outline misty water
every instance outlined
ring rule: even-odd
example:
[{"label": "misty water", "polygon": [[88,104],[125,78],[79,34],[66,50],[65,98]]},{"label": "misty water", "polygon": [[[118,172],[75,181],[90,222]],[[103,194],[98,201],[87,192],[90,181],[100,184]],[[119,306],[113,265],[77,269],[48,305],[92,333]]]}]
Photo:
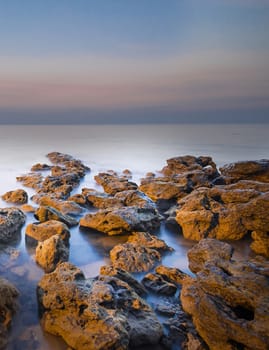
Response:
[{"label": "misty water", "polygon": [[[218,166],[234,161],[267,158],[269,149],[268,125],[232,125],[228,124],[218,125],[205,124],[197,125],[109,125],[53,126],[0,126],[1,161],[0,166],[0,193],[24,187],[16,181],[16,176],[30,172],[31,166],[36,163],[49,163],[45,154],[54,151],[70,154],[74,157],[80,159],[91,168],[91,172],[85,177],[74,193],[79,193],[82,187],[101,189],[94,181],[94,175],[101,171],[114,170],[120,173],[125,169],[130,169],[133,175],[132,181],[139,183],[141,178],[148,172],[156,172],[166,165],[166,159],[187,154],[198,156],[203,155],[211,155]],[[47,350],[52,349],[66,349],[66,345],[60,338],[44,333],[40,327],[36,297],[36,285],[44,273],[36,264],[34,258],[34,249],[25,244],[25,228],[28,223],[35,221],[33,214],[28,214],[26,225],[22,228],[20,239],[11,246],[20,253],[11,255],[6,246],[0,246],[0,276],[6,278],[16,286],[20,292],[19,301],[19,310],[13,319],[8,350],[29,349]],[[110,237],[100,233],[89,233],[76,227],[71,229],[70,250],[70,261],[81,268],[87,278],[98,275],[100,266],[109,263],[109,251],[115,244],[126,241],[125,236]],[[162,264],[175,267],[189,273],[186,252],[194,243],[183,238],[179,232],[173,231],[162,225],[156,234],[174,248],[175,252],[164,255]],[[235,242],[234,246],[238,255],[249,255],[248,246],[242,242]],[[0,199],[0,207],[11,206]],[[30,197],[35,191],[25,188]],[[154,302],[153,298],[148,302]]]}]

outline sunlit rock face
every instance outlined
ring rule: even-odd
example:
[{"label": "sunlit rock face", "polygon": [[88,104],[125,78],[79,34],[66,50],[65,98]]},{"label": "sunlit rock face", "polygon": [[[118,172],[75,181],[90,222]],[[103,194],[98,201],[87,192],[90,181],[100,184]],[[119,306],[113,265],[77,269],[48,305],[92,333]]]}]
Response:
[{"label": "sunlit rock face", "polygon": [[2,195],[2,199],[7,202],[17,204],[23,204],[27,203],[28,199],[28,195],[26,191],[22,189],[16,189],[18,190],[9,191]]},{"label": "sunlit rock face", "polygon": [[267,232],[269,223],[268,211],[269,209],[269,184],[257,182],[254,181],[243,180],[236,183],[228,185],[218,186],[211,188],[199,188],[178,202],[178,209],[176,215],[176,221],[181,226],[184,237],[193,240],[199,240],[206,237],[215,238],[222,240],[229,240],[227,239],[237,240],[241,238],[250,231],[258,231]]},{"label": "sunlit rock face", "polygon": [[135,190],[138,188],[137,184],[128,180],[128,176],[119,176],[115,174],[105,173],[100,173],[94,177],[95,181],[100,185],[102,186],[105,192],[111,195],[115,195],[118,192],[129,190]]},{"label": "sunlit rock face", "polygon": [[4,208],[0,209],[0,243],[8,243],[14,241],[16,241],[20,236],[20,230],[24,223],[25,223],[26,217],[24,213],[19,209],[15,207],[10,207],[12,208]]},{"label": "sunlit rock face", "polygon": [[61,336],[72,349],[86,350],[111,349],[127,349],[131,346],[137,346],[145,344],[154,347],[159,341],[163,333],[162,328],[154,313],[147,303],[125,282],[115,277],[103,275],[86,280],[81,270],[69,263],[61,263],[54,272],[44,275],[38,285],[37,292],[41,315],[41,322],[45,331]]},{"label": "sunlit rock face", "polygon": [[190,268],[197,274],[194,278],[188,277],[183,280],[181,295],[181,300],[184,310],[191,315],[195,326],[198,332],[212,350],[251,349],[264,350],[268,349],[269,339],[269,262],[262,259],[238,262],[231,259],[232,249],[228,244],[212,239],[203,239],[189,251]]},{"label": "sunlit rock face", "polygon": [[8,330],[10,326],[12,319],[13,315],[17,309],[16,298],[19,293],[18,291],[11,283],[4,279],[0,278],[0,316],[1,314],[0,321],[0,349],[4,349],[6,347],[8,340]]}]

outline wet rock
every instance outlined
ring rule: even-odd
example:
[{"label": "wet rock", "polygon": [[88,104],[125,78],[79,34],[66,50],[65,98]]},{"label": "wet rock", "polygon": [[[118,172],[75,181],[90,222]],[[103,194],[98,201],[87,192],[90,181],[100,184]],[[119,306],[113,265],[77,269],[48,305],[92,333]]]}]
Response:
[{"label": "wet rock", "polygon": [[132,232],[132,235],[129,236],[127,242],[132,244],[141,245],[145,247],[163,251],[173,251],[173,248],[169,247],[165,242],[164,240],[159,239],[155,236],[150,234],[147,232]]},{"label": "wet rock", "polygon": [[22,184],[26,187],[29,187],[37,190],[38,189],[39,189],[43,180],[43,178],[42,174],[38,173],[30,173],[28,174],[16,177],[16,180],[23,183]]},{"label": "wet rock", "polygon": [[130,274],[126,271],[122,269],[111,266],[105,265],[100,268],[100,275],[105,275],[115,277],[127,283],[139,296],[143,296],[147,294],[147,292],[143,285],[139,282]]},{"label": "wet rock", "polygon": [[35,243],[40,242],[42,242],[50,238],[55,235],[57,235],[67,244],[68,244],[70,236],[70,232],[67,226],[62,222],[55,220],[50,220],[40,223],[31,223],[27,225],[25,235],[26,233],[26,238],[31,238]]},{"label": "wet rock", "polygon": [[84,205],[88,202],[87,201],[84,195],[82,194],[75,194],[71,196],[68,199],[68,201],[71,201],[83,206]]},{"label": "wet rock", "polygon": [[107,194],[108,193],[101,192],[91,189],[83,188],[82,193],[85,197],[88,204],[100,209],[114,208],[118,208],[123,206],[121,200]]},{"label": "wet rock", "polygon": [[0,321],[0,349],[4,349],[8,342],[8,330],[10,326],[12,319],[13,314],[16,312],[17,308],[16,300],[15,298],[19,295],[18,291],[11,283],[4,279],[0,277],[0,316],[1,314]]},{"label": "wet rock", "polygon": [[182,284],[184,280],[188,277],[188,275],[179,269],[174,267],[169,267],[162,265],[160,265],[155,268],[155,272],[162,277],[170,282],[172,282],[178,284]]},{"label": "wet rock", "polygon": [[240,181],[234,184],[223,186],[216,186],[212,188],[200,188],[194,191],[182,199],[178,202],[179,208],[177,211],[176,220],[181,227],[184,237],[193,240],[199,240],[206,237],[215,238],[222,240],[237,240],[241,238],[250,231],[268,231],[269,219],[267,213],[269,209],[269,189],[268,184],[250,181]]},{"label": "wet rock", "polygon": [[80,350],[97,349],[127,349],[131,346],[139,346],[145,344],[153,346],[158,343],[162,335],[162,328],[151,308],[134,291],[128,284],[117,278],[103,275],[93,279],[85,279],[81,270],[68,263],[60,263],[54,272],[44,275],[38,285],[38,298],[42,315],[41,322],[45,330],[50,333],[60,335],[71,348]]},{"label": "wet rock", "polygon": [[122,205],[125,206],[135,206],[143,208],[154,208],[155,210],[156,206],[155,203],[147,196],[142,192],[137,190],[127,190],[125,191],[117,192],[114,197],[116,199],[120,201],[121,201]]},{"label": "wet rock", "polygon": [[51,272],[56,269],[57,264],[63,262],[68,261],[69,255],[69,249],[59,235],[55,235],[37,244],[35,258],[37,263],[47,272]]},{"label": "wet rock", "polygon": [[52,207],[64,214],[72,214],[76,215],[80,214],[83,210],[78,204],[72,201],[68,200],[61,200],[55,199],[49,196],[42,196],[35,202],[39,204],[39,205]]},{"label": "wet rock", "polygon": [[41,222],[45,222],[51,220],[55,220],[60,221],[64,223],[69,227],[76,226],[78,223],[74,218],[68,215],[62,214],[61,212],[54,208],[47,206],[41,206],[36,210],[35,215],[36,219],[37,219]]},{"label": "wet rock", "polygon": [[27,192],[22,189],[16,189],[18,190],[10,191],[6,192],[3,196],[2,194],[2,199],[7,202],[17,204],[23,204],[27,203],[28,199],[28,195]]},{"label": "wet rock", "polygon": [[126,207],[122,207],[124,208],[99,210],[97,213],[91,214],[86,214],[80,221],[81,226],[90,228],[102,232],[106,233],[109,235],[116,235],[130,232],[135,231],[152,231],[160,225],[160,216],[156,210],[152,208]]},{"label": "wet rock", "polygon": [[20,209],[13,207],[9,208],[4,208],[0,209],[0,242],[3,243],[8,243],[17,239],[20,235],[20,230],[22,226],[25,223],[26,217],[25,215]]},{"label": "wet rock", "polygon": [[[189,278],[184,280],[181,295],[181,300],[184,310],[191,315],[195,326],[198,332],[212,350],[223,349],[223,350],[238,349],[252,349],[267,350],[269,342],[269,278],[269,264],[267,260],[235,261],[229,258],[229,250],[226,243],[222,243],[216,240],[204,239],[197,244],[189,254],[190,263],[194,259],[194,265],[190,264],[190,267],[194,266],[194,272],[198,271],[196,278]],[[215,253],[219,252],[219,255],[211,254],[213,248]],[[197,267],[197,261],[201,261],[201,265]],[[209,253],[205,254],[206,249]]]},{"label": "wet rock", "polygon": [[130,182],[126,177],[120,177],[114,174],[104,173],[100,173],[94,177],[95,181],[100,185],[103,187],[105,192],[111,195],[115,195],[118,192],[128,190],[135,190],[139,187],[134,182]]},{"label": "wet rock", "polygon": [[139,245],[129,243],[120,244],[115,246],[110,252],[110,256],[112,263],[113,267],[117,268],[122,269],[129,272],[138,272],[147,271],[154,267],[155,264],[160,261],[161,257],[160,253],[156,250]]},{"label": "wet rock", "polygon": [[51,168],[51,166],[43,163],[44,164],[38,163],[36,164],[35,164],[31,167],[31,171],[43,171],[50,170]]},{"label": "wet rock", "polygon": [[174,284],[166,280],[160,275],[152,273],[147,273],[142,280],[142,284],[149,290],[155,293],[164,295],[168,295],[170,296],[175,294],[177,290],[177,286]]},{"label": "wet rock", "polygon": [[34,213],[36,210],[36,208],[31,205],[27,204],[25,204],[21,206],[20,209],[25,213]]},{"label": "wet rock", "polygon": [[262,160],[246,161],[241,161],[233,163],[227,164],[220,168],[220,173],[224,176],[232,179],[232,181],[247,180],[251,180],[269,183],[269,159],[260,159]]},{"label": "wet rock", "polygon": [[268,258],[269,258],[269,232],[255,231],[253,231],[251,235],[253,241],[250,246],[251,249],[257,254],[262,255]]},{"label": "wet rock", "polygon": [[64,199],[68,197],[73,189],[79,184],[80,180],[80,178],[78,174],[74,173],[67,173],[62,175],[56,176],[47,176],[39,187],[40,188],[36,191],[39,193],[51,194],[54,197],[60,199]]}]

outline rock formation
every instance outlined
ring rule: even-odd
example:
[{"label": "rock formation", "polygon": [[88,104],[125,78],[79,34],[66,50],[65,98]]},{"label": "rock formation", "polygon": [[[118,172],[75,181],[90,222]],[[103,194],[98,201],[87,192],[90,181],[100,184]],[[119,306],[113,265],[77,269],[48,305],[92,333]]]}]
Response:
[{"label": "rock formation", "polygon": [[4,208],[0,209],[0,243],[8,243],[18,239],[17,238],[20,236],[20,230],[26,219],[25,215],[20,209],[13,207],[9,208]]}]

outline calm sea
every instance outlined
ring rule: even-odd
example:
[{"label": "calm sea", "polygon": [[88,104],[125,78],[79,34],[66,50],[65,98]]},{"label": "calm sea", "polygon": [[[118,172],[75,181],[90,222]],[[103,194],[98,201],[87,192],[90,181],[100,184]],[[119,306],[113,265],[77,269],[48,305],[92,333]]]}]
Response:
[{"label": "calm sea", "polygon": [[[57,151],[70,154],[80,159],[93,170],[86,176],[80,187],[97,187],[92,177],[98,172],[112,169],[119,172],[129,168],[132,172],[134,181],[138,182],[147,172],[160,170],[165,164],[166,159],[176,156],[189,154],[197,156],[202,155],[211,155],[218,166],[231,162],[242,160],[269,158],[269,125],[206,124],[182,124],[171,125],[91,125],[69,126],[0,126],[0,195],[7,191],[22,187],[20,183],[16,183],[16,176],[29,172],[32,164],[47,162],[45,155],[52,151]],[[39,325],[35,291],[36,285],[44,272],[34,263],[34,251],[25,244],[23,227],[21,240],[14,247],[20,251],[18,259],[8,260],[7,255],[0,250],[0,276],[5,277],[12,281],[20,291],[19,303],[20,308],[13,322],[9,350],[26,349],[50,350],[55,349],[66,349],[66,345],[56,337],[44,334]],[[90,235],[81,231],[77,227],[72,229],[70,256],[70,261],[81,267],[87,277],[98,275],[99,267],[105,263],[109,263],[109,250],[117,243],[125,240],[121,237],[108,237],[96,234]],[[186,252],[194,243],[185,240],[176,232],[171,232],[162,226],[157,234],[176,250],[163,258],[163,264],[177,267],[188,272],[188,266]],[[247,254],[248,250],[243,244],[235,244],[241,254]],[[33,216],[29,214],[26,225],[34,220]],[[0,200],[0,207],[6,207],[6,203]],[[34,192],[27,189],[29,196]]]}]

